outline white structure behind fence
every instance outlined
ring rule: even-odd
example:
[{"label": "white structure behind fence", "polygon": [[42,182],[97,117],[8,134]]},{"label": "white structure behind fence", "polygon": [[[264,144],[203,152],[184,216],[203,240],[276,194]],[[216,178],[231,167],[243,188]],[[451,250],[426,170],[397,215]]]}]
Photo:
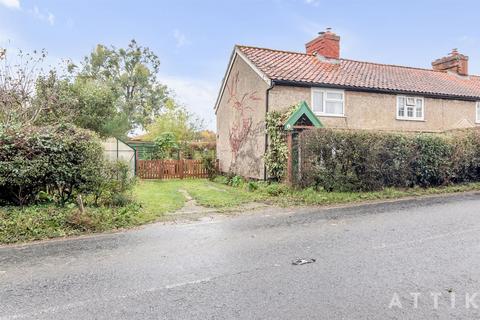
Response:
[{"label": "white structure behind fence", "polygon": [[105,158],[110,161],[123,161],[128,163],[129,165],[132,176],[135,175],[136,165],[136,157],[135,150],[120,140],[116,138],[107,138],[103,143]]}]

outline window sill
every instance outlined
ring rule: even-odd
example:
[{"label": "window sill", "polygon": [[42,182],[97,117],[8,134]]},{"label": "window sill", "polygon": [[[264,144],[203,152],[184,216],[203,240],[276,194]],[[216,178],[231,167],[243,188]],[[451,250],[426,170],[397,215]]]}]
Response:
[{"label": "window sill", "polygon": [[343,114],[339,115],[341,114],[329,114],[319,113],[315,113],[316,116],[321,117],[332,117],[341,118],[345,118],[347,117]]},{"label": "window sill", "polygon": [[396,120],[401,121],[407,121],[422,122],[426,122],[426,120],[424,119],[407,118],[401,118],[397,117]]}]

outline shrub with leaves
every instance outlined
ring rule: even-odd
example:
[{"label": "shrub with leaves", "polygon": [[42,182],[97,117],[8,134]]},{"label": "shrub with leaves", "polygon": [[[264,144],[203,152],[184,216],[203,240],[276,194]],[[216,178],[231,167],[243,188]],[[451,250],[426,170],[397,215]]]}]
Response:
[{"label": "shrub with leaves", "polygon": [[301,166],[300,175],[296,179],[295,184],[302,187],[314,186],[329,191],[364,191],[379,190],[385,187],[404,187],[419,186],[424,187],[445,185],[451,183],[480,181],[480,132],[476,130],[470,130],[445,134],[407,134],[336,130],[332,129],[315,129],[303,132],[299,138]]},{"label": "shrub with leaves", "polygon": [[71,199],[74,192],[89,193],[94,191],[98,185],[94,184],[101,172],[103,161],[103,152],[102,147],[95,134],[87,130],[80,129],[72,125],[56,125],[54,126],[20,128],[13,126],[0,128],[0,198],[5,201],[20,205],[28,204],[35,201],[40,192],[48,193],[59,203],[63,204]]},{"label": "shrub with leaves", "polygon": [[208,179],[212,180],[217,174],[217,170],[215,153],[210,151],[204,151],[202,154],[202,159],[201,157],[203,167],[204,167],[207,173]]},{"label": "shrub with leaves", "polygon": [[101,175],[98,176],[97,180],[93,182],[95,184],[93,194],[94,204],[98,206],[101,204],[109,206],[123,206],[131,202],[131,198],[128,193],[133,187],[136,181],[135,177],[131,175],[129,164],[124,161],[105,161],[102,167]]},{"label": "shrub with leaves", "polygon": [[157,137],[154,141],[155,145],[154,158],[159,159],[164,159],[171,158],[174,152],[178,150],[179,147],[176,136],[171,132],[164,132]]},{"label": "shrub with leaves", "polygon": [[285,117],[282,113],[275,111],[267,113],[266,124],[266,128],[269,140],[268,149],[264,157],[266,167],[268,176],[271,179],[277,181],[281,180],[285,176],[287,165],[288,153],[288,149],[285,132],[283,128],[283,124]]}]

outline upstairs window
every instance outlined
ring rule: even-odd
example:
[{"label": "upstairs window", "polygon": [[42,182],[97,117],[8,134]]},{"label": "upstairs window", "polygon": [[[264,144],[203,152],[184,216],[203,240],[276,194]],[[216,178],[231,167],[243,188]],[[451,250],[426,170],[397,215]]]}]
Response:
[{"label": "upstairs window", "polygon": [[397,119],[404,120],[424,120],[424,99],[420,97],[402,96],[397,96]]},{"label": "upstairs window", "polygon": [[325,116],[344,116],[344,91],[340,90],[326,89],[312,88],[312,109],[315,114]]}]

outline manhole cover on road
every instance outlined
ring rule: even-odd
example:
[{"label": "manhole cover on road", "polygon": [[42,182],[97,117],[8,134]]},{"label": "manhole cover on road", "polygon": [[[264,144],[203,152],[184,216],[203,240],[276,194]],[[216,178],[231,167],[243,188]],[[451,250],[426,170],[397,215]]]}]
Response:
[{"label": "manhole cover on road", "polygon": [[312,258],[310,259],[305,259],[299,258],[297,259],[296,259],[292,261],[292,265],[302,265],[306,264],[313,263],[317,260]]}]

